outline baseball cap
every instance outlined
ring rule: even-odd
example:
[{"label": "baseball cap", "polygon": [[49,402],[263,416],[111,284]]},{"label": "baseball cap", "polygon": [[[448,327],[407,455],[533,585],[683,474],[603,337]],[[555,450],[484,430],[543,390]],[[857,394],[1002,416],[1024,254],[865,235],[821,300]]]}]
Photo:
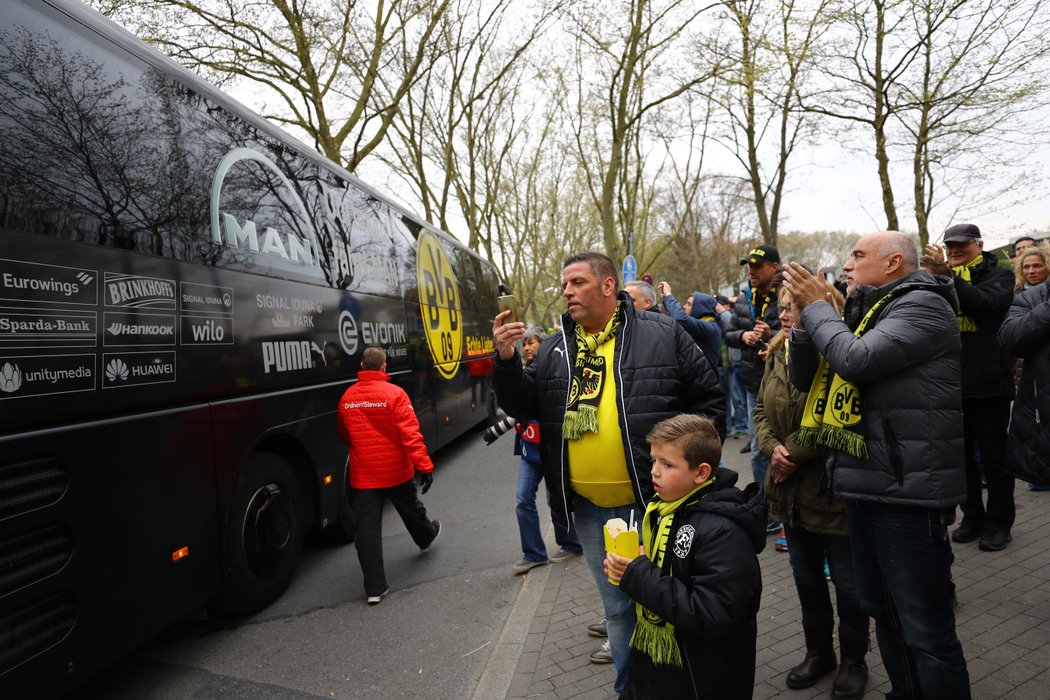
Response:
[{"label": "baseball cap", "polygon": [[775,247],[768,245],[760,245],[750,251],[745,258],[740,260],[740,265],[756,265],[764,262],[775,263],[779,264],[780,260],[779,252]]},{"label": "baseball cap", "polygon": [[957,224],[948,228],[944,231],[943,238],[943,242],[965,243],[971,240],[981,238],[981,233],[978,227],[973,224]]},{"label": "baseball cap", "polygon": [[724,295],[719,294],[715,296],[717,303],[728,306],[732,302]]}]

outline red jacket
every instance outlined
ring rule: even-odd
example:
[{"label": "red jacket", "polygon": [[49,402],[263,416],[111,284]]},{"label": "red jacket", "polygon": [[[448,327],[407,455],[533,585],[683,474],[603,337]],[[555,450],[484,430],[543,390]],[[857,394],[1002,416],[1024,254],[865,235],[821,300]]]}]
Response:
[{"label": "red jacket", "polygon": [[403,389],[389,382],[389,375],[382,371],[362,370],[358,372],[358,382],[347,389],[340,401],[338,412],[338,429],[340,437],[349,445],[349,483],[352,488],[361,489],[386,488],[401,484],[414,477],[414,471],[433,472],[433,465],[427,451],[411,401]]}]

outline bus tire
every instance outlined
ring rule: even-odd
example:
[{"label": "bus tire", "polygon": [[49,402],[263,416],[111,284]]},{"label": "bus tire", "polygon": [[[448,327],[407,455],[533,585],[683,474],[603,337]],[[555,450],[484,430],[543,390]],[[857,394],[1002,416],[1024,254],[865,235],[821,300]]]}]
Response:
[{"label": "bus tire", "polygon": [[303,492],[292,468],[280,455],[260,451],[248,459],[239,479],[226,520],[226,567],[224,571],[223,591],[218,603],[221,608],[238,612],[254,612],[260,610],[278,598],[289,585],[301,554],[304,534]]},{"label": "bus tire", "polygon": [[336,520],[323,530],[323,536],[330,544],[346,544],[352,542],[356,534],[357,526],[356,517],[351,509],[349,499],[348,470],[344,467],[341,471],[342,473],[336,484],[337,492],[337,509]]}]

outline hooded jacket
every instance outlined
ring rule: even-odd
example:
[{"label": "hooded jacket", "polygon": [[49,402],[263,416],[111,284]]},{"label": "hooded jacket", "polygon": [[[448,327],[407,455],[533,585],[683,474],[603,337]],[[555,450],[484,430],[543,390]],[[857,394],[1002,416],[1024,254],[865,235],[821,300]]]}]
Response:
[{"label": "hooded jacket", "polygon": [[413,477],[415,471],[426,473],[432,472],[434,468],[423,439],[415,412],[408,396],[402,388],[390,383],[386,372],[375,370],[362,370],[357,373],[358,382],[347,389],[339,403],[338,412],[338,434],[350,447],[348,463],[350,488],[359,489],[387,488],[405,483]]},{"label": "hooded jacket", "polygon": [[996,396],[1012,396],[1014,392],[1012,377],[1013,363],[997,341],[997,333],[1013,299],[1014,274],[1008,269],[998,267],[995,253],[982,252],[983,261],[972,270],[970,283],[956,276],[953,281],[959,304],[959,313],[972,318],[976,323],[976,332],[961,332],[961,365],[963,394],[965,400]]},{"label": "hooded jacket", "polygon": [[808,395],[791,384],[788,375],[786,345],[781,345],[767,355],[765,371],[758,394],[754,414],[754,422],[757,444],[762,453],[769,459],[777,446],[783,445],[799,468],[782,483],[773,483],[773,469],[767,470],[764,486],[769,507],[770,517],[792,527],[803,528],[814,533],[846,536],[847,527],[843,500],[832,496],[823,466],[824,449],[820,447],[803,447],[796,440]]},{"label": "hooded jacket", "polygon": [[[647,312],[637,313],[627,293],[620,291],[618,301],[623,323],[615,339],[612,368],[614,375],[619,424],[627,467],[637,505],[641,508],[654,494],[650,477],[651,459],[646,435],[657,422],[680,413],[694,413],[710,418],[723,438],[725,401],[716,372],[684,330],[669,317]],[[523,424],[536,418],[540,424],[542,464],[549,491],[552,519],[561,526],[568,527],[571,506],[567,441],[562,438],[562,427],[577,347],[575,339],[576,324],[567,312],[562,317],[562,331],[544,340],[531,364],[523,369],[519,354],[508,360],[496,356],[493,383],[499,406]]]},{"label": "hooded jacket", "polygon": [[692,296],[692,306],[688,314],[672,295],[665,296],[663,302],[670,316],[680,323],[701,350],[711,367],[721,367],[720,351],[722,336],[721,322],[715,309],[716,303],[715,297],[699,292],[694,292]]},{"label": "hooded jacket", "polygon": [[628,564],[620,581],[620,588],[636,601],[674,625],[683,663],[682,668],[654,664],[646,654],[632,648],[628,684],[620,698],[663,698],[736,699],[753,697],[756,658],[757,618],[762,589],[761,569],[756,555],[765,547],[766,504],[757,484],[748,484],[744,492],[736,487],[737,473],[721,467],[715,480],[675,511],[662,568],[643,555]]},{"label": "hooded jacket", "polygon": [[[745,343],[742,338],[743,333],[754,329],[756,322],[751,300],[751,288],[746,288],[738,295],[732,310],[732,315],[725,333],[726,342],[729,347],[740,349],[741,358],[738,364],[741,381],[748,392],[757,392],[761,381],[765,363],[758,355],[758,349]],[[765,309],[762,320],[769,326],[774,336],[781,328],[779,314],[776,288],[772,288],[769,292],[771,300]]]},{"label": "hooded jacket", "polygon": [[1042,420],[1050,421],[1050,285],[1045,282],[1018,294],[1009,309],[1006,318],[999,329],[998,339],[1007,353],[1024,359],[1019,389],[1013,407],[1008,440],[1006,467],[1014,476],[1039,484],[1050,483],[1050,426]]},{"label": "hooded jacket", "polygon": [[[959,356],[960,342],[956,316],[958,305],[953,281],[921,270],[878,288],[859,286],[847,301],[842,320],[831,305],[822,301],[809,304],[801,312],[801,324],[792,329],[789,372],[793,384],[806,393],[814,377],[820,353],[826,358],[832,371],[859,388],[862,411],[860,426],[869,454],[865,461],[838,450],[825,450],[829,481],[836,495],[852,499],[935,508],[953,507],[965,499],[962,402]],[[866,312],[885,294],[894,295],[859,338],[853,332]]]}]

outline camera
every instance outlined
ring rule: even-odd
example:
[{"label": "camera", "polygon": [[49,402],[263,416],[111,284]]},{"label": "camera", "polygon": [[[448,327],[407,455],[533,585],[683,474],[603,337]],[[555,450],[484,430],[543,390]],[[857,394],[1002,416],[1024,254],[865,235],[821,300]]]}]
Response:
[{"label": "camera", "polygon": [[509,416],[504,415],[497,419],[494,424],[485,430],[482,435],[487,445],[490,445],[506,432],[514,427],[517,421],[513,418]]}]

